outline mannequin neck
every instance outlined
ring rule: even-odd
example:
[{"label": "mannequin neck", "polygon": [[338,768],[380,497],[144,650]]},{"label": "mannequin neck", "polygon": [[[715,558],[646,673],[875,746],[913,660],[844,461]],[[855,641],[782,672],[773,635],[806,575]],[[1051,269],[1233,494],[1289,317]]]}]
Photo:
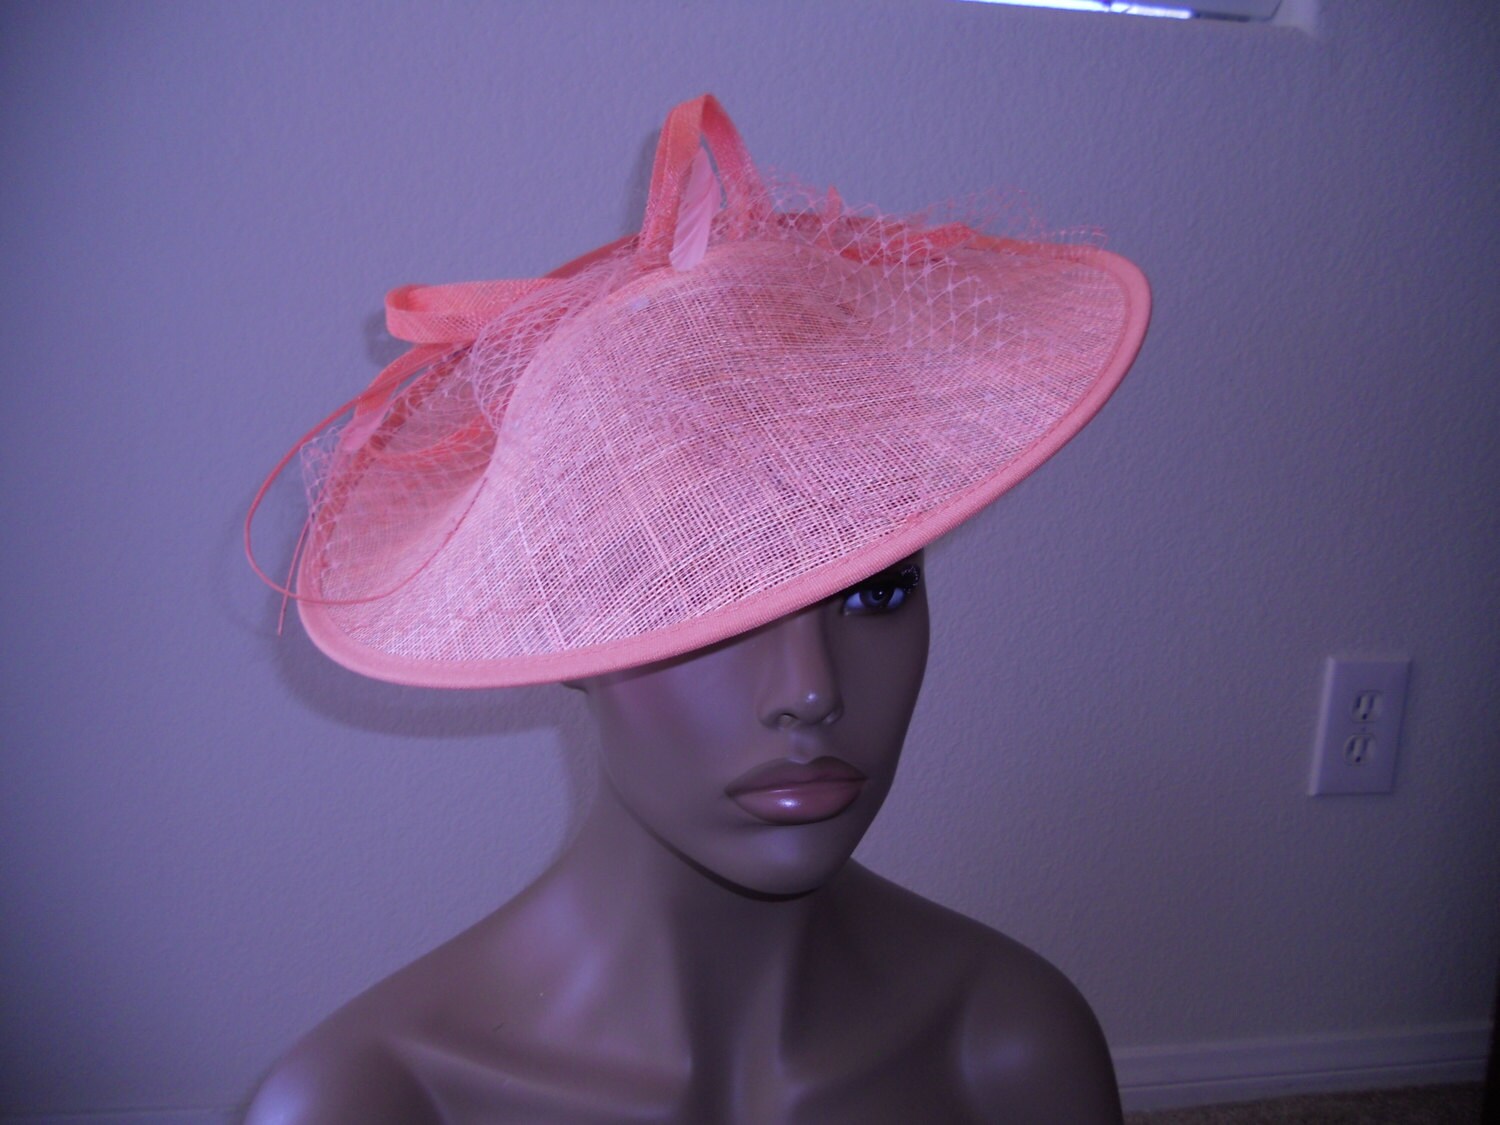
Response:
[{"label": "mannequin neck", "polygon": [[581,908],[598,915],[590,920],[600,931],[662,944],[686,964],[722,963],[730,951],[745,957],[732,972],[743,975],[755,960],[784,964],[824,911],[827,886],[794,896],[765,895],[737,886],[701,867],[643,828],[605,783],[574,842],[553,871],[565,884],[577,889]]},{"label": "mannequin neck", "polygon": [[837,956],[839,886],[859,871],[846,868],[827,885],[797,897],[759,896],[728,884],[690,862],[643,828],[605,785],[577,837],[557,863],[509,908],[527,932],[538,935],[552,969],[539,975],[577,982],[580,966],[587,966],[587,996],[577,997],[613,1025],[613,1012],[631,1023],[638,1046],[655,1043],[673,1055],[689,1042],[695,1058],[718,1053],[711,1044],[728,1035],[742,1048],[747,1034],[766,1043],[777,1042],[810,1000],[804,983],[832,969]]}]

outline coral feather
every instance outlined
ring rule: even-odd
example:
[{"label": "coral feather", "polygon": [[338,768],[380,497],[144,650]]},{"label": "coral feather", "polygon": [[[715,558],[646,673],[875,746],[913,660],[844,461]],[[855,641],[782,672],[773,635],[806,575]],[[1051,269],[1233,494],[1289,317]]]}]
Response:
[{"label": "coral feather", "polygon": [[684,272],[691,269],[701,261],[707,250],[713,219],[720,207],[720,188],[711,166],[707,152],[701,146],[693,158],[678,214],[669,260],[674,269]]}]

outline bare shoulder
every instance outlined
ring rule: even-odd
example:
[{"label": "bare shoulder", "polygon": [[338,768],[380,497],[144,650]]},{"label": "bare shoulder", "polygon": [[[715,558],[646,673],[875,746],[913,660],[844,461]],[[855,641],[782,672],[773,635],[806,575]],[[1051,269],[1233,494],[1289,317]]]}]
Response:
[{"label": "bare shoulder", "polygon": [[[864,871],[858,872],[865,898],[880,915],[882,940],[897,940],[905,949],[890,952],[907,958],[906,965],[925,965],[943,977],[929,977],[922,985],[936,995],[954,995],[955,1036],[962,1081],[976,1119],[1051,1123],[1067,1121],[1072,1125],[1116,1125],[1121,1119],[1118,1091],[1108,1048],[1096,1017],[1078,989],[1053,964],[1012,938]],[[933,949],[944,950],[944,957],[932,958]]]},{"label": "bare shoulder", "polygon": [[961,1055],[964,1078],[976,1109],[984,1120],[1003,1107],[1006,1120],[1047,1122],[1066,1121],[1080,1125],[1115,1125],[1122,1120],[1118,1089],[1107,1044],[1093,1011],[1071,980],[1044,958],[1006,936],[987,930],[986,955],[978,962],[961,1029]]},{"label": "bare shoulder", "polygon": [[373,1125],[437,1125],[442,1116],[421,1083],[380,1039],[356,1034],[336,1015],[302,1040],[278,1062],[256,1092],[245,1118],[245,1125],[342,1125],[356,1121]]},{"label": "bare shoulder", "polygon": [[438,1098],[413,1063],[413,1048],[424,1042],[424,1028],[445,1023],[438,1008],[454,992],[451,981],[467,954],[464,942],[455,939],[385,978],[326,1018],[279,1060],[257,1090],[245,1119],[245,1125],[386,1125],[424,1125],[443,1121]]}]

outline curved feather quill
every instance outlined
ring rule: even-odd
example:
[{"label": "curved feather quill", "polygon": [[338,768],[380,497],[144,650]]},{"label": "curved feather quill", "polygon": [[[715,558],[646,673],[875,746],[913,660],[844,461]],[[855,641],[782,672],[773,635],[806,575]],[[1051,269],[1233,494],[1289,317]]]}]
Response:
[{"label": "curved feather quill", "polygon": [[711,166],[707,152],[701,146],[693,158],[678,214],[669,260],[674,269],[683,272],[691,269],[700,262],[706,253],[713,219],[720,206],[720,188]]}]

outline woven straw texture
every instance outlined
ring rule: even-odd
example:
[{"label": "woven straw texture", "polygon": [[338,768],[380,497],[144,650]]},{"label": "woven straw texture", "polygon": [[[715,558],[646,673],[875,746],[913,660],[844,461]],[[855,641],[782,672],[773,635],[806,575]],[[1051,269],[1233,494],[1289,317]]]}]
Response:
[{"label": "woven straw texture", "polygon": [[[492,305],[468,292],[442,311],[470,323],[454,347],[428,343],[412,377],[362,403],[353,423],[311,460],[317,484],[295,591],[309,635],[339,662],[377,678],[439,686],[495,686],[573,678],[665,658],[743,631],[838,591],[925,545],[1024,477],[1089,419],[1125,372],[1143,336],[1149,300],[1144,280],[1131,264],[1097,249],[991,238],[959,223],[930,226],[847,211],[833,193],[810,206],[763,189],[716,104],[700,98],[684,132],[680,106],[664,130],[650,206],[643,235],[591,255],[538,284],[509,286]],[[685,186],[702,130],[719,162],[719,180]]]}]

